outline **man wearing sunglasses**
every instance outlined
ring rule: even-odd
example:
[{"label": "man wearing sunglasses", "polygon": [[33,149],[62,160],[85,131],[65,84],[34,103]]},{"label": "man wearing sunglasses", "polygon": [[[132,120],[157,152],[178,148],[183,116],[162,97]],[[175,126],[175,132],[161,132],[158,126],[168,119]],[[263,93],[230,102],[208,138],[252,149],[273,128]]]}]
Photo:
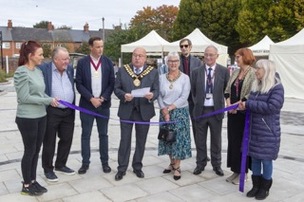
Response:
[{"label": "man wearing sunglasses", "polygon": [[[181,40],[179,44],[180,46],[181,55],[180,58],[180,65],[179,69],[190,77],[190,72],[196,67],[202,66],[200,65],[202,64],[201,60],[194,56],[190,54],[192,48],[192,44],[191,40],[185,38]],[[192,98],[191,91],[188,98],[189,110],[191,118],[192,125],[192,129],[194,137],[195,139],[195,121],[193,121],[193,112],[194,104],[192,100]]]}]

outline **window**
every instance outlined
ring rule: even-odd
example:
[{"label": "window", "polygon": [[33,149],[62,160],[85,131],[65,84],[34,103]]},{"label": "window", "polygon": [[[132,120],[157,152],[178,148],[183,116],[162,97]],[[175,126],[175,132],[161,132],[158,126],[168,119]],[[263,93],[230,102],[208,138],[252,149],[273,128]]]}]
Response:
[{"label": "window", "polygon": [[16,49],[20,49],[22,44],[23,43],[17,42],[15,46],[16,46]]},{"label": "window", "polygon": [[3,42],[2,45],[3,49],[10,49],[11,47],[10,48],[10,43],[8,42]]}]

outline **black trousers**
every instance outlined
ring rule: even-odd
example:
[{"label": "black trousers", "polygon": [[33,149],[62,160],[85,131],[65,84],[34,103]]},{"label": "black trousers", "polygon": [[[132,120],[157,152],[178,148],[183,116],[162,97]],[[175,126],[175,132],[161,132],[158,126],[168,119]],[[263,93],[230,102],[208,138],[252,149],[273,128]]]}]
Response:
[{"label": "black trousers", "polygon": [[36,180],[37,162],[38,162],[39,152],[41,147],[45,132],[46,126],[46,122],[47,120],[45,115],[44,117],[40,118],[31,119],[27,118],[22,118],[16,117],[15,121],[22,136],[22,138],[24,146],[24,152],[21,163],[21,167],[24,183],[25,184],[30,184],[32,180]]},{"label": "black trousers", "polygon": [[64,109],[56,108],[48,106],[47,111],[47,123],[46,132],[43,143],[42,160],[42,166],[45,172],[51,172],[54,168],[53,164],[53,160],[55,152],[56,144],[56,135],[58,135],[59,140],[57,150],[57,157],[55,163],[55,168],[60,168],[67,165],[66,164],[72,143],[74,130],[75,111],[69,108]]},{"label": "black trousers", "polygon": [[[196,127],[195,142],[197,154],[196,159],[197,166],[204,167],[206,166],[207,162],[207,141],[208,127],[210,130],[210,140],[211,149],[210,147],[211,159],[211,163],[213,167],[217,167],[221,166],[221,161],[222,141],[221,137],[222,125],[222,119],[219,120],[216,116],[209,116],[211,117],[203,118],[196,120]],[[202,114],[206,114],[214,111],[214,107],[204,107],[203,112]]]},{"label": "black trousers", "polygon": [[[118,171],[126,171],[128,167],[130,154],[131,150],[132,131],[133,127],[134,124],[126,123],[121,122],[120,126],[121,128],[121,135],[120,144],[118,152]],[[141,170],[143,166],[142,161],[144,154],[147,135],[150,125],[146,124],[135,124],[135,135],[136,139],[135,148],[135,153],[134,151],[132,166],[134,170]],[[131,115],[131,120],[136,121],[143,121],[140,114],[138,110],[133,110],[132,117]]]}]

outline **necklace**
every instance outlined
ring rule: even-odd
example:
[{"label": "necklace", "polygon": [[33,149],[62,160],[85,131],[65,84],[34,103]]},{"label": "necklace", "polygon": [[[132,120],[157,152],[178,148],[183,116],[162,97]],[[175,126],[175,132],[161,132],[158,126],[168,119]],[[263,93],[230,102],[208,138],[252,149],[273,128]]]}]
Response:
[{"label": "necklace", "polygon": [[173,83],[180,77],[181,73],[180,70],[178,74],[175,78],[171,79],[169,77],[169,73],[166,74],[166,77],[169,82],[170,82],[169,89],[173,89]]}]

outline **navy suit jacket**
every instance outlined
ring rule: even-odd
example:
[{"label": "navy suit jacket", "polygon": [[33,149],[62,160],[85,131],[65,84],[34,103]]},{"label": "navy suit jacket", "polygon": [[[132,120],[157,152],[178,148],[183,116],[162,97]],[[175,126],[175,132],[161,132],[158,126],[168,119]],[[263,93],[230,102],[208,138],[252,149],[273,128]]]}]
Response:
[{"label": "navy suit jacket", "polygon": [[[133,83],[133,78],[129,75],[124,67],[119,68],[115,82],[115,87],[114,91],[115,95],[119,98],[120,102],[118,113],[118,116],[122,119],[130,119],[132,112],[134,108],[136,99],[139,99],[139,103],[140,113],[143,120],[148,121],[155,115],[154,102],[157,98],[159,94],[159,76],[158,72],[155,68],[148,74],[141,79],[141,83],[139,87],[135,87]],[[143,88],[145,87],[150,87],[150,92],[153,92],[153,97],[150,101],[145,98],[133,98],[130,102],[126,102],[124,97],[126,93],[131,93],[131,91],[137,88]],[[133,66],[130,64],[130,66],[133,71]],[[145,64],[144,71],[147,67]]]},{"label": "navy suit jacket", "polygon": [[[205,73],[206,75],[205,69],[206,67],[204,63],[203,65],[199,67],[194,69],[191,73],[191,91],[194,104],[193,115],[195,117],[202,115],[206,93],[206,85]],[[215,70],[215,74],[213,88],[213,90],[214,110],[217,110],[225,107],[224,99],[224,92],[226,88],[230,76],[227,68],[221,65],[217,64],[216,65]],[[219,119],[223,119],[224,117],[224,113],[222,113],[215,116]]]},{"label": "navy suit jacket", "polygon": [[[45,83],[45,93],[49,96],[51,96],[52,88],[52,62],[48,62],[50,63],[44,63],[38,67],[41,69],[41,70],[43,74]],[[69,79],[72,85],[74,93],[74,97],[73,104],[75,103],[75,98],[74,81],[74,70],[72,66],[70,65],[68,65],[66,71]]]},{"label": "navy suit jacket", "polygon": [[[81,96],[79,104],[80,107],[89,108],[93,109],[95,108],[90,101],[91,98],[94,97],[92,93],[91,79],[90,56],[88,55],[79,60],[77,64],[76,73],[76,87]],[[111,106],[111,95],[113,92],[115,79],[114,72],[113,64],[111,60],[105,56],[101,56],[100,58],[102,66],[101,65],[102,77],[101,81],[102,83],[102,88],[101,93],[99,97],[101,97],[102,96],[105,100],[101,106],[101,107],[108,108]]]}]

